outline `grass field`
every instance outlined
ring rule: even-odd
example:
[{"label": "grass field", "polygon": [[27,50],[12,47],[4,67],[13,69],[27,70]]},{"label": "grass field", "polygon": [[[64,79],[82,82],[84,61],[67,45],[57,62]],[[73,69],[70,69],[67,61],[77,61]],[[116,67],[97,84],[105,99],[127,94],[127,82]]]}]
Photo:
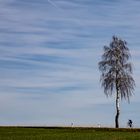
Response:
[{"label": "grass field", "polygon": [[0,140],[140,140],[140,129],[120,129],[102,128],[65,128],[57,127],[53,128],[45,127],[0,127]]}]

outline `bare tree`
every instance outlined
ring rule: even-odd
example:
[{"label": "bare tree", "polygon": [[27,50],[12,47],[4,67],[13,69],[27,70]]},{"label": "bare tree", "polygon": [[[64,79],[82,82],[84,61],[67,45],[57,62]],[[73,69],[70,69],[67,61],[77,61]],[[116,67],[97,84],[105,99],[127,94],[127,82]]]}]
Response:
[{"label": "bare tree", "polygon": [[102,56],[102,61],[99,62],[99,69],[101,72],[101,84],[104,89],[104,93],[108,96],[111,96],[115,91],[116,93],[116,107],[115,126],[117,128],[119,128],[119,124],[120,106],[120,99],[127,99],[129,103],[129,97],[133,94],[135,83],[135,82],[132,76],[132,66],[130,62],[128,62],[130,55],[129,50],[127,46],[127,42],[115,36],[113,36],[112,41],[109,46],[104,46],[104,52]]}]

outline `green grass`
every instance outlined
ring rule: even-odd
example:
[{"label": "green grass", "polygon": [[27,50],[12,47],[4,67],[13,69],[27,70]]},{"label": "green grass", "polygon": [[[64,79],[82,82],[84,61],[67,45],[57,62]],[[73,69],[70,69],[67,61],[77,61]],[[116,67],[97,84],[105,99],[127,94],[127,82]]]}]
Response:
[{"label": "green grass", "polygon": [[120,129],[102,128],[62,128],[54,127],[56,128],[38,127],[0,127],[0,140],[139,140],[140,138],[140,129]]}]

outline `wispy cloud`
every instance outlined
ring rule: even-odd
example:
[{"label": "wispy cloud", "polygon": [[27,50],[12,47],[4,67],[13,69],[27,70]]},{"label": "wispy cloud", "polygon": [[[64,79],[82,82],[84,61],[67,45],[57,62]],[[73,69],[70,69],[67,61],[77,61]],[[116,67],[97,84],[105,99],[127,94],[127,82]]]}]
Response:
[{"label": "wispy cloud", "polygon": [[[97,119],[99,115],[103,114],[101,109],[112,105],[112,100],[106,99],[100,86],[99,79],[100,75],[98,71],[98,64],[102,51],[102,47],[109,44],[112,35],[118,35],[127,41],[132,54],[132,60],[135,66],[134,75],[137,84],[135,96],[134,96],[132,101],[139,104],[138,96],[139,88],[139,70],[140,66],[139,61],[139,48],[140,42],[138,37],[140,33],[138,29],[140,28],[139,20],[140,18],[139,1],[124,0],[120,1],[96,0],[45,0],[36,1],[30,0],[0,0],[0,14],[1,18],[0,25],[0,99],[0,113],[0,124],[6,124],[12,122],[15,124],[20,122],[23,124],[29,124],[33,123],[40,124],[46,123],[51,124],[66,124],[74,120],[79,124],[88,124],[93,123]],[[111,124],[112,115],[105,123],[102,116],[99,121],[105,124]],[[114,113],[112,108],[106,112],[109,113]],[[40,117],[36,114],[40,114],[46,117]],[[23,118],[18,112],[22,112]],[[85,116],[79,120],[79,116]],[[20,110],[16,106],[20,106]],[[26,110],[22,107],[25,106]],[[47,116],[47,121],[45,120]]]}]

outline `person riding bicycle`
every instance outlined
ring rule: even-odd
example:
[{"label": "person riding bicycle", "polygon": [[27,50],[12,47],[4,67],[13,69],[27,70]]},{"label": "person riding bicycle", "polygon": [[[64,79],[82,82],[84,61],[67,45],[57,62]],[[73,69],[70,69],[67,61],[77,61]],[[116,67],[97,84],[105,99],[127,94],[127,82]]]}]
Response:
[{"label": "person riding bicycle", "polygon": [[131,119],[129,119],[128,121],[128,125],[131,129],[133,123]]}]

